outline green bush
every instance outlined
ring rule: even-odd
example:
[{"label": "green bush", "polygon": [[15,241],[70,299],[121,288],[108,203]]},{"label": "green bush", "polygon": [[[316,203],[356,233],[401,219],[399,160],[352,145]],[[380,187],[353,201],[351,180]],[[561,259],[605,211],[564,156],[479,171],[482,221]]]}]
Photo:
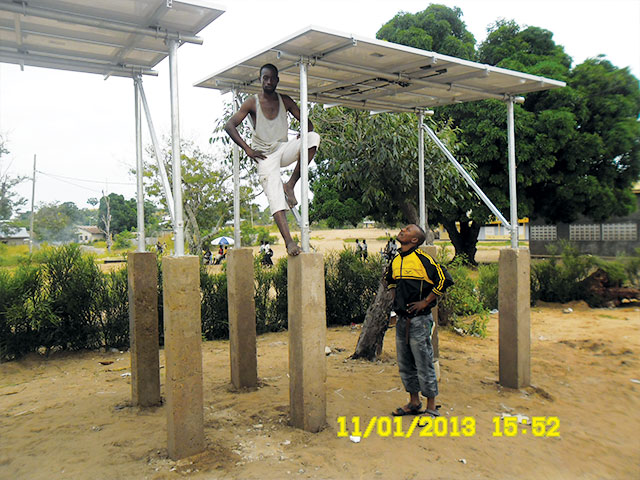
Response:
[{"label": "green bush", "polygon": [[254,261],[255,285],[256,327],[257,333],[276,332],[288,329],[288,308],[287,285],[287,270],[288,258],[281,258],[272,266],[266,266],[261,264],[259,256],[255,256]]},{"label": "green bush", "polygon": [[465,333],[485,337],[489,311],[485,306],[480,298],[479,293],[473,280],[469,275],[469,268],[464,265],[464,259],[457,257],[446,266],[454,281],[454,285],[449,287],[439,304],[439,323],[445,325],[449,324],[463,329]]},{"label": "green bush", "polygon": [[480,265],[478,268],[479,276],[478,283],[478,287],[479,298],[485,308],[490,309],[488,310],[498,309],[498,264],[489,264],[485,265]]},{"label": "green bush", "polygon": [[129,329],[128,276],[128,269],[126,267],[119,270],[113,271],[105,276],[105,287],[103,291],[100,308],[100,331],[104,347],[106,348],[111,347],[121,349],[128,349],[130,344]]},{"label": "green bush", "polygon": [[201,312],[202,332],[203,338],[209,340],[225,338],[229,337],[228,305],[227,298],[227,278],[225,272],[209,275],[203,267],[201,267],[200,274],[200,287],[202,296],[201,305]]},{"label": "green bush", "polygon": [[364,321],[367,309],[374,297],[384,269],[384,259],[378,254],[371,254],[365,262],[351,248],[346,248],[339,252],[332,252],[325,256],[325,281],[326,303],[326,316],[328,325],[347,325],[353,323],[360,323]]},{"label": "green bush", "polygon": [[625,256],[621,256],[617,259],[619,263],[621,263],[625,271],[627,279],[629,285],[633,287],[640,288],[640,248],[635,248],[635,255]]},{"label": "green bush", "polygon": [[55,322],[55,318],[52,314],[49,302],[44,293],[44,277],[40,266],[25,263],[20,265],[13,274],[5,271],[0,271],[0,362],[17,358],[36,349],[40,345],[39,328],[40,323]]},{"label": "green bush", "polygon": [[104,278],[93,258],[82,254],[77,244],[71,244],[48,251],[44,267],[47,278],[47,291],[52,313],[56,316],[56,321],[40,326],[41,344],[48,348],[56,346],[65,349],[97,348],[102,345],[98,326],[101,314],[100,309],[100,302],[105,286]]},{"label": "green bush", "polygon": [[[539,300],[547,302],[558,302],[562,303],[585,298],[579,283],[589,275],[597,264],[595,257],[580,254],[576,248],[569,243],[563,242],[559,247],[561,251],[561,262],[555,257],[531,264],[531,299],[533,304]],[[550,253],[554,254],[557,250],[551,249]]]},{"label": "green bush", "polygon": [[113,246],[116,249],[127,249],[133,247],[133,241],[136,237],[136,234],[125,230],[115,235],[115,240]]}]

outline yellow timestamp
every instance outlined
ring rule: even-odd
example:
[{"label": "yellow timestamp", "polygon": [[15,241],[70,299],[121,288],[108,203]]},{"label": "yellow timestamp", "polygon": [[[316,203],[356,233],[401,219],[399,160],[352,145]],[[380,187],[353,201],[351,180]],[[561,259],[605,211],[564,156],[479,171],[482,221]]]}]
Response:
[{"label": "yellow timestamp", "polygon": [[503,437],[501,436],[512,437],[522,435],[532,435],[538,437],[560,437],[559,433],[560,421],[558,417],[552,416],[535,416],[530,419],[524,418],[520,420],[518,416],[506,416],[504,417],[493,417],[494,428],[493,433],[493,437]]},{"label": "yellow timestamp", "polygon": [[404,428],[402,417],[374,416],[364,425],[359,416],[351,417],[349,423],[346,416],[337,417],[338,428],[337,437],[355,437],[366,438],[373,434],[382,437],[393,437],[410,438],[415,434],[421,437],[470,437],[476,434],[476,420],[472,417],[447,417],[415,416],[407,429]]}]

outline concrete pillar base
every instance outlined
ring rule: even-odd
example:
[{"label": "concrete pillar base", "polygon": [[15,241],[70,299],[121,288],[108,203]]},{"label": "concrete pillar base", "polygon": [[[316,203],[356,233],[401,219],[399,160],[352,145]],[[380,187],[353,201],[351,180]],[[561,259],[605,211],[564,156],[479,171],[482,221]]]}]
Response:
[{"label": "concrete pillar base", "polygon": [[159,405],[161,400],[160,391],[159,348],[157,292],[157,268],[156,255],[151,252],[136,252],[128,254],[128,284],[130,331],[131,380],[132,394],[132,404],[143,407]]},{"label": "concrete pillar base", "polygon": [[201,336],[201,303],[199,283],[199,258],[195,256],[163,257],[163,302],[164,314],[166,377],[165,381],[168,443],[168,451],[170,458],[176,460],[202,452],[205,446],[203,411],[203,390]]},{"label": "concrete pillar base", "polygon": [[528,249],[516,249],[509,248],[500,250],[499,265],[499,381],[502,386],[513,388],[520,388],[530,385],[530,255]]},{"label": "concrete pillar base", "polygon": [[295,257],[288,257],[288,322],[289,342],[290,410],[292,426],[311,432],[319,432],[326,424],[326,311],[323,256],[318,253],[302,253]]},{"label": "concrete pillar base", "polygon": [[256,334],[256,318],[254,292],[253,250],[249,248],[240,248],[230,250],[227,265],[227,281],[229,324],[230,354],[230,365],[231,383],[236,388],[249,388],[256,387],[258,382],[257,369]]}]

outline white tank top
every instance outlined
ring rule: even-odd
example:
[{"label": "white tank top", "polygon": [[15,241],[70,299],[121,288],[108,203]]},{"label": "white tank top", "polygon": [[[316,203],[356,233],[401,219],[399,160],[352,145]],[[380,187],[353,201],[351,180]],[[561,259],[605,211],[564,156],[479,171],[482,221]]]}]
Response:
[{"label": "white tank top", "polygon": [[273,119],[266,118],[261,108],[258,95],[255,96],[256,104],[256,123],[252,138],[252,148],[268,155],[274,152],[278,147],[281,142],[287,142],[288,138],[287,134],[288,130],[288,125],[287,112],[280,94],[278,94],[278,115]]}]

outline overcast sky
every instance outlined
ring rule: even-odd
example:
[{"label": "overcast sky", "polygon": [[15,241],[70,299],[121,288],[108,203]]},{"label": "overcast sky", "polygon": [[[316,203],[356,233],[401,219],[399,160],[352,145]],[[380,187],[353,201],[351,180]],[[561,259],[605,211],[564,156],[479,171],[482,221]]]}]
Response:
[{"label": "overcast sky", "polygon": [[[99,197],[102,190],[120,193],[131,199],[135,194],[135,179],[128,172],[135,166],[135,145],[133,87],[131,79],[112,77],[105,81],[102,76],[29,67],[21,71],[18,65],[0,64],[0,131],[7,141],[11,153],[2,159],[1,168],[13,174],[31,175],[34,153],[37,157],[39,174],[36,183],[36,203],[73,201],[82,209],[89,197]],[[217,120],[221,115],[224,98],[217,91],[192,87],[193,83],[309,25],[314,25],[374,39],[378,29],[400,11],[416,13],[426,8],[430,2],[410,0],[227,0],[225,13],[200,33],[205,45],[185,45],[180,48],[178,60],[179,71],[180,117],[182,139],[192,139],[207,151],[207,141]],[[628,67],[640,79],[640,0],[444,0],[437,3],[460,7],[467,27],[478,43],[485,39],[487,27],[500,18],[551,30],[556,43],[563,46],[576,65],[588,58],[603,54],[617,67]],[[144,84],[158,135],[164,136],[170,133],[168,59],[157,65],[159,77],[145,77]],[[31,182],[24,182],[19,189],[21,196],[31,199]],[[144,146],[151,142],[143,122]]]}]

